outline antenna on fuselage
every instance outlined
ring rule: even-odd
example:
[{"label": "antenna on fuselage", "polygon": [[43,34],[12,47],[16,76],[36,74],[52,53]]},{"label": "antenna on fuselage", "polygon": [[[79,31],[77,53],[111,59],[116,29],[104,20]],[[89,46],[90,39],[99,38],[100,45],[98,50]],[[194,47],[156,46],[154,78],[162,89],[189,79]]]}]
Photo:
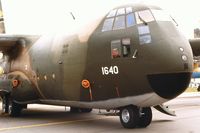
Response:
[{"label": "antenna on fuselage", "polygon": [[71,11],[70,13],[71,15],[74,20],[75,20],[75,17]]},{"label": "antenna on fuselage", "polygon": [[177,26],[179,26],[176,20],[171,16],[170,16],[173,21],[176,25]]}]

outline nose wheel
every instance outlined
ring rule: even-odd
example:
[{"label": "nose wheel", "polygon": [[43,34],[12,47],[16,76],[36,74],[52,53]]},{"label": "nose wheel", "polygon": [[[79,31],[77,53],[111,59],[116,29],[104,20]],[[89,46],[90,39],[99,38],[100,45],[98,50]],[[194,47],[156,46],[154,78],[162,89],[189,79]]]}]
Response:
[{"label": "nose wheel", "polygon": [[139,120],[138,127],[145,128],[146,127],[151,123],[152,119],[152,111],[150,107],[144,107],[146,108],[141,108],[140,111],[140,116]]},{"label": "nose wheel", "polygon": [[142,127],[146,127],[151,123],[152,119],[152,112],[150,107],[144,108],[139,108],[135,106],[129,106],[122,108],[120,111],[120,121],[121,123],[124,128],[131,128]]}]

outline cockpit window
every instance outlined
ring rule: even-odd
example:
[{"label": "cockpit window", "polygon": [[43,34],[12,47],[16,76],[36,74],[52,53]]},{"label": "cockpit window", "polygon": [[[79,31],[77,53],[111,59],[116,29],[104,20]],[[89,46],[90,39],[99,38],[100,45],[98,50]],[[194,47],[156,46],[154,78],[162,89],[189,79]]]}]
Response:
[{"label": "cockpit window", "polygon": [[119,58],[121,57],[126,58],[130,57],[131,53],[131,39],[129,38],[121,38],[123,39],[113,40],[111,42],[111,57],[112,59]]},{"label": "cockpit window", "polygon": [[115,40],[111,41],[111,57],[112,59],[116,58],[120,58],[121,56],[121,40]]},{"label": "cockpit window", "polygon": [[142,10],[144,11],[139,11],[135,13],[136,16],[137,24],[145,23],[149,22],[154,21],[154,18],[150,10]]},{"label": "cockpit window", "polygon": [[102,27],[102,32],[107,31],[113,30],[112,29],[114,18],[108,18],[110,19],[106,19],[104,22],[103,29]]},{"label": "cockpit window", "polygon": [[133,12],[131,7],[127,7],[126,10],[126,14],[131,13]]},{"label": "cockpit window", "polygon": [[111,11],[110,11],[108,15],[107,14],[107,18],[112,17],[114,17],[116,13],[117,10],[116,9]]},{"label": "cockpit window", "polygon": [[130,27],[135,25],[136,24],[134,15],[135,14],[131,13],[127,15],[126,18],[127,27]]},{"label": "cockpit window", "polygon": [[130,49],[131,42],[130,38],[123,38],[122,41],[122,52],[123,50],[122,54],[123,52],[123,57],[129,57],[131,52],[131,47]]},{"label": "cockpit window", "polygon": [[120,16],[115,18],[115,22],[114,25],[113,30],[122,29],[126,28],[125,27],[125,16]]},{"label": "cockpit window", "polygon": [[152,40],[151,41],[151,36],[149,26],[147,25],[140,25],[142,26],[138,26],[139,38],[139,40],[141,45],[146,44],[150,44]]},{"label": "cockpit window", "polygon": [[125,13],[125,9],[124,8],[120,8],[119,10],[118,8],[117,15],[117,16],[120,15],[124,15]]},{"label": "cockpit window", "polygon": [[116,30],[128,28],[135,25],[136,24],[135,13],[134,15],[132,7],[125,7],[127,8],[123,8],[115,9],[109,12],[105,20],[102,28],[102,32],[114,30]]},{"label": "cockpit window", "polygon": [[147,34],[150,33],[149,26],[145,26],[147,25],[143,26],[139,26],[138,29],[139,35]]},{"label": "cockpit window", "polygon": [[170,16],[164,11],[162,10],[157,10],[153,9],[151,10],[154,16],[156,21],[171,21],[172,20]]},{"label": "cockpit window", "polygon": [[151,36],[147,34],[148,35],[143,35],[139,37],[139,40],[141,45],[146,44],[150,44],[151,42]]}]

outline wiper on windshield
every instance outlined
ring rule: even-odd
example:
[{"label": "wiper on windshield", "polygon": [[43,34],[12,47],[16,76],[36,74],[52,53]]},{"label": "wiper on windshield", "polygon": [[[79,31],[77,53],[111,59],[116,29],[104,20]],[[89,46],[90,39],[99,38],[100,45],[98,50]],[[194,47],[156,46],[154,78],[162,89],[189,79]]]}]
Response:
[{"label": "wiper on windshield", "polygon": [[170,16],[173,21],[176,25],[177,27],[178,25],[178,24],[175,19],[171,16]]},{"label": "wiper on windshield", "polygon": [[138,12],[138,16],[140,20],[141,21],[146,25],[148,25],[146,21],[141,17],[139,13]]}]

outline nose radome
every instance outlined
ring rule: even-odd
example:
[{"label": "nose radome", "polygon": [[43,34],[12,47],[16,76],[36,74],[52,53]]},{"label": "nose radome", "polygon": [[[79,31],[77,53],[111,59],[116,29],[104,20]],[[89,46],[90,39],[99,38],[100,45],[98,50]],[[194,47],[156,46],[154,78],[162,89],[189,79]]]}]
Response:
[{"label": "nose radome", "polygon": [[176,97],[186,90],[190,82],[191,77],[191,73],[189,72],[183,72],[185,73],[180,73],[162,74],[158,74],[148,75],[147,77],[152,89],[160,96],[166,99],[172,99]]}]

